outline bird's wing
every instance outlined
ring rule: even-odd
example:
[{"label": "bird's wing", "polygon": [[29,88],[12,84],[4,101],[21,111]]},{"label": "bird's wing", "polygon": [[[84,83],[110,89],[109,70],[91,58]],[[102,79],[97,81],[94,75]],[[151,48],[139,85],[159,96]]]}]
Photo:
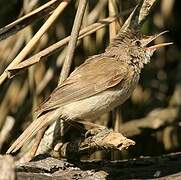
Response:
[{"label": "bird's wing", "polygon": [[43,113],[62,106],[72,102],[78,101],[83,99],[94,95],[114,86],[118,84],[126,77],[128,70],[128,65],[125,63],[120,61],[113,58],[99,57],[98,56],[89,60],[88,60],[71,73],[69,77],[59,86],[55,89],[47,100],[37,109],[36,114],[38,116],[39,116]]},{"label": "bird's wing", "polygon": [[43,115],[44,112],[53,113],[49,110],[55,109],[62,106],[67,104],[73,102],[92,96],[103,91],[107,89],[115,86],[121,82],[127,75],[128,71],[128,65],[113,58],[109,58],[101,57],[101,59],[96,57],[86,61],[86,62],[73,71],[69,77],[59,86],[54,90],[47,101],[41,105],[37,111],[37,118],[23,133],[13,144],[8,150],[7,153],[15,152],[25,143],[39,131],[39,130],[48,125],[52,122],[51,116],[46,114]]}]

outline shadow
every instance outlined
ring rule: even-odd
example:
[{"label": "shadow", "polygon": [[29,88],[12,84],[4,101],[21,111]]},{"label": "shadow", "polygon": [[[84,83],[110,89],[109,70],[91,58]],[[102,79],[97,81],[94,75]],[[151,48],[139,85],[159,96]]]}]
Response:
[{"label": "shadow", "polygon": [[181,171],[181,153],[172,153],[174,154],[170,154],[156,157],[145,157],[137,159],[131,160],[108,161],[101,160],[95,161],[74,162],[74,163],[71,161],[75,166],[80,168],[80,169],[85,171],[89,170],[100,171],[104,171],[108,174],[106,178],[107,179],[113,180],[128,179],[147,179],[156,178],[173,175]]}]

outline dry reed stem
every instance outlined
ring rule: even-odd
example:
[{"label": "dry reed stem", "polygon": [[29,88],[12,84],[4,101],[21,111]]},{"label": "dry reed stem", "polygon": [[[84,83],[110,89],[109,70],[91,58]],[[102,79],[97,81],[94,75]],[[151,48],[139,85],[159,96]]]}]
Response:
[{"label": "dry reed stem", "polygon": [[47,129],[46,127],[44,128],[40,131],[38,133],[35,138],[33,143],[29,151],[20,158],[17,163],[21,163],[28,162],[33,158],[37,151],[39,146],[39,144],[43,136],[46,129]]},{"label": "dry reed stem", "polygon": [[[34,44],[35,46],[35,44],[48,29],[52,24],[58,17],[63,10],[68,4],[68,1],[63,1],[55,10],[53,14],[50,17],[35,35],[30,41],[34,38],[34,41],[31,42],[35,42]],[[43,128],[41,131],[40,130],[36,136],[35,141],[33,145],[30,150],[29,150],[27,154],[20,159],[20,161],[28,161],[32,159],[36,153],[37,150],[40,142],[43,136],[46,129],[47,128]],[[34,76],[30,75],[31,79],[30,77],[31,84],[30,84],[33,89],[34,86],[34,79],[31,78]],[[33,100],[35,100],[35,93],[33,93]]]},{"label": "dry reed stem", "polygon": [[[38,85],[36,91],[37,91],[37,95],[40,95],[45,88],[51,80],[53,78],[55,69],[54,69],[51,67],[49,67],[40,83]],[[65,47],[61,52],[59,56],[57,57],[56,64],[56,68],[60,68],[63,64],[66,54],[66,52],[67,48]]]},{"label": "dry reed stem", "polygon": [[[119,132],[120,123],[121,119],[121,115],[120,106],[116,108],[115,108],[111,114],[111,115],[115,114],[115,116],[113,116],[112,121],[112,125],[114,132]],[[109,24],[109,40],[110,42],[115,38],[117,33],[116,30],[116,21],[112,22],[114,23]],[[109,0],[108,2],[109,16],[113,16],[116,15],[116,1],[114,0]],[[111,159],[118,159],[119,157],[119,155],[117,151],[112,150],[111,153]]]},{"label": "dry reed stem", "polygon": [[[53,53],[54,53],[62,47],[66,45],[69,41],[70,40],[70,36],[69,36],[65,38],[52,45],[29,58],[22,62],[17,65],[13,66],[13,67],[8,69],[9,72],[11,76],[15,75],[18,71],[29,67],[39,62],[44,58],[51,55]],[[109,17],[104,19],[103,19],[98,22],[88,26],[84,28],[80,31],[79,40],[86,36],[87,36],[93,33],[111,23],[117,19],[117,17]]]},{"label": "dry reed stem", "polygon": [[143,1],[140,11],[139,10],[138,24],[143,24],[146,19],[146,18],[149,14],[151,10],[151,9],[156,1],[157,0],[143,0]]},{"label": "dry reed stem", "polygon": [[128,28],[132,28],[137,29],[141,27],[141,26],[145,21],[151,10],[151,9],[156,1],[157,0],[141,0],[139,3],[134,9],[132,13],[133,14],[129,16],[130,18],[129,17],[121,28],[122,31],[127,29]]},{"label": "dry reed stem", "polygon": [[7,115],[6,120],[0,132],[0,151],[2,147],[2,146],[6,140],[10,133],[14,125],[15,121],[15,119],[13,117],[9,116],[8,117]]},{"label": "dry reed stem", "polygon": [[[116,30],[116,21],[113,22],[113,23],[109,25],[109,40],[110,42],[115,38],[117,33]],[[119,107],[114,110],[116,115],[114,118],[113,126],[115,127],[113,127],[114,131],[118,130],[116,131],[119,132],[119,126],[117,126],[119,123],[121,119],[118,119],[122,116],[119,115],[120,111],[119,112]],[[108,2],[109,14],[110,16],[114,16],[116,14],[116,10],[115,8],[116,4],[115,0],[109,0]]]},{"label": "dry reed stem", "polygon": [[79,3],[78,9],[76,14],[72,30],[69,43],[67,49],[67,55],[63,65],[62,70],[60,75],[59,84],[61,84],[68,76],[70,72],[70,69],[72,62],[77,42],[80,29],[82,23],[83,17],[85,10],[87,2],[87,0],[80,0]]},{"label": "dry reed stem", "polygon": [[22,61],[32,50],[43,35],[52,25],[57,18],[67,5],[68,5],[69,1],[68,0],[66,1],[61,2],[59,6],[57,7],[53,13],[47,20],[39,30],[33,37],[29,42],[23,49],[16,57],[8,66],[0,77],[0,85],[5,81],[8,76],[8,69],[14,67],[12,66],[16,65]]},{"label": "dry reed stem", "polygon": [[2,127],[2,124],[3,126],[5,119],[6,121],[6,116],[7,116],[9,112],[11,107],[14,105],[16,105],[17,100],[18,96],[13,96],[18,93],[20,89],[20,85],[18,83],[17,85],[15,81],[13,82],[9,85],[9,87],[6,92],[6,94],[2,97],[4,97],[1,102],[0,111],[0,127]]},{"label": "dry reed stem", "polygon": [[[115,21],[109,25],[109,37],[110,41],[115,38],[116,34],[117,34],[116,29],[116,22]],[[113,0],[109,0],[108,3],[109,12],[109,16],[115,16],[116,15],[115,6],[114,8],[115,4],[115,1]]]},{"label": "dry reed stem", "polygon": [[96,21],[96,18],[97,20],[99,16],[102,11],[104,11],[104,9],[106,5],[108,0],[102,0],[98,2],[96,6],[89,14],[87,18],[87,24],[91,24]]},{"label": "dry reed stem", "polygon": [[[83,18],[87,3],[87,0],[80,0],[79,3],[73,26],[71,34],[69,43],[67,49],[67,54],[63,65],[58,84],[61,84],[68,76],[69,75],[72,62],[76,46],[77,41]],[[52,131],[50,132],[58,131],[59,133],[60,125],[60,121],[58,120],[55,122],[49,127],[47,131]],[[45,131],[45,129],[42,129],[37,135],[38,137],[40,133],[42,136],[42,138]],[[46,142],[48,138],[54,140],[54,138],[51,138],[46,136],[41,140]],[[62,120],[61,125],[61,134],[63,134],[63,128],[64,130],[63,122]],[[40,146],[38,150],[39,152],[40,154],[41,152],[41,148],[42,150],[46,149],[42,146]],[[51,136],[55,136],[52,133],[48,135]],[[49,144],[51,145],[50,146],[54,143],[53,142]],[[40,144],[40,140],[42,139],[38,139]],[[51,147],[45,147],[49,149]],[[42,145],[45,143],[41,143]]]},{"label": "dry reed stem", "polygon": [[37,20],[46,16],[55,9],[62,0],[52,0],[48,2],[41,6],[29,13],[13,22],[0,29],[0,40],[1,40],[5,39],[21,30],[33,22]]},{"label": "dry reed stem", "polygon": [[[98,18],[100,13],[105,7],[107,3],[107,0],[101,0],[103,1],[99,1],[96,5],[94,9],[86,16],[86,18],[85,17],[85,13],[84,16],[86,22],[86,25],[91,25],[89,24],[95,23],[95,22]],[[54,70],[51,68],[49,68],[46,73],[44,77],[38,85],[37,90],[37,95],[41,94],[41,93],[45,88],[51,80],[52,79],[54,74]],[[62,66],[65,59],[66,51],[67,51],[67,47],[65,47],[61,52],[56,61],[57,61],[56,63],[56,67],[59,68]],[[84,41],[85,38],[82,37]],[[80,38],[80,34],[79,32],[79,36]],[[91,39],[89,38],[88,38],[89,40]],[[85,43],[84,46],[85,48]]]}]

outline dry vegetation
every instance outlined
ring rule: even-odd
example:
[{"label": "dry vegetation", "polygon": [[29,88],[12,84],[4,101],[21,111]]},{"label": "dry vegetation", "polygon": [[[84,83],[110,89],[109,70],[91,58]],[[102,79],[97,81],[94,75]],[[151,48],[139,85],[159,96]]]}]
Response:
[{"label": "dry vegetation", "polygon": [[[34,118],[33,112],[40,103],[49,96],[53,89],[67,77],[69,73],[83,62],[89,56],[103,52],[105,48],[117,33],[125,20],[138,1],[111,0],[89,1],[86,7],[86,1],[82,0],[80,4],[76,1],[68,1],[53,0],[49,1],[27,0],[17,1],[9,0],[8,6],[5,0],[1,0],[0,5],[0,70],[1,75],[0,80],[0,150],[3,155],[10,145],[30,123]],[[137,143],[129,149],[121,152],[114,151],[108,152],[97,152],[89,157],[83,156],[84,159],[109,159],[114,160],[147,155],[152,156],[164,154],[172,152],[180,151],[181,147],[180,120],[181,90],[181,61],[179,32],[181,27],[179,17],[179,0],[161,0],[156,2],[152,12],[143,25],[142,30],[145,34],[151,34],[165,30],[169,30],[169,32],[160,38],[156,39],[156,43],[173,41],[174,45],[165,48],[155,53],[151,63],[145,67],[142,72],[140,81],[130,99],[120,107],[109,113],[105,114],[98,119],[94,119],[94,123],[104,126],[117,132],[121,132],[125,136],[134,140]],[[62,142],[67,142],[77,140],[81,135],[85,133],[83,126],[80,124],[69,123],[59,130],[59,135],[65,132]],[[66,146],[61,143],[57,143],[56,139],[54,151],[50,151],[51,143],[45,151],[50,153],[55,156],[60,156],[62,152],[57,155],[59,149]],[[44,137],[44,141],[52,142],[53,131],[51,127]],[[32,144],[32,142],[22,149],[16,157],[22,156]],[[74,19],[78,8],[82,9],[78,15]],[[85,126],[89,129],[92,125],[89,124]],[[72,38],[69,37],[72,32]]]}]

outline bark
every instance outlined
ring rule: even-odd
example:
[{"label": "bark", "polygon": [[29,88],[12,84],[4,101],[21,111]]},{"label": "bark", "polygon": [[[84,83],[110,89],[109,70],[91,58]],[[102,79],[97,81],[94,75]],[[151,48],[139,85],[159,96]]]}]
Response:
[{"label": "bark", "polygon": [[165,155],[158,157],[144,157],[137,159],[131,160],[109,161],[99,160],[101,161],[89,161],[69,162],[63,159],[60,160],[49,157],[44,157],[40,156],[35,158],[34,161],[27,163],[16,166],[17,178],[19,180],[21,180],[26,178],[39,180],[43,179],[47,180],[52,179],[87,179],[85,180],[94,179],[112,179],[116,180],[125,179],[156,179],[160,180],[181,179],[181,153],[176,153],[174,154]]}]

